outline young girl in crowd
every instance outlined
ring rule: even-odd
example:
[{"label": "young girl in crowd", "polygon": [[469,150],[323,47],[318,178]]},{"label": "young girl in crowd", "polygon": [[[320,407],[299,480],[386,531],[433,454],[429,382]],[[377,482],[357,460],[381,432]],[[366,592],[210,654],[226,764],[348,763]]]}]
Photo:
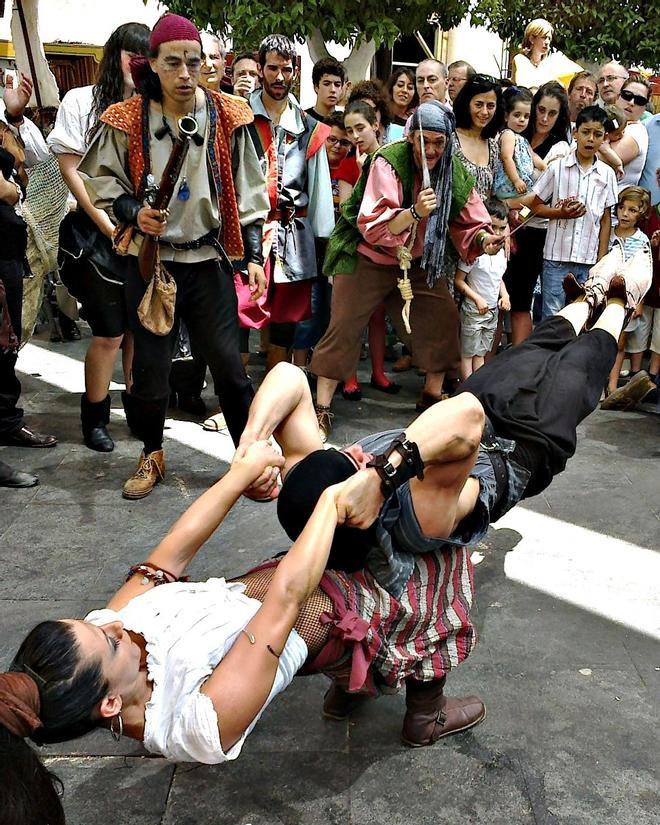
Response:
[{"label": "young girl in crowd", "polygon": [[[650,197],[648,191],[638,186],[628,186],[621,191],[616,209],[617,223],[610,236],[609,249],[619,246],[624,261],[628,260],[637,252],[650,244],[649,238],[638,226],[644,222],[650,207]],[[642,302],[636,308],[629,323],[622,332],[619,339],[619,346],[615,363],[609,376],[605,395],[613,393],[617,388],[619,376],[626,353],[631,356],[631,377],[641,369],[643,355],[647,348],[650,326],[647,320],[649,313],[645,314]]]},{"label": "young girl in crowd", "polygon": [[[365,160],[379,148],[382,143],[383,129],[376,109],[365,100],[356,100],[348,104],[344,114],[344,124],[347,136],[355,148],[355,156],[346,157],[336,172],[339,189],[339,200],[341,204],[349,198],[358,179]],[[372,366],[371,387],[389,394],[397,394],[402,386],[389,380],[385,372],[385,308],[382,304],[373,314],[369,323],[369,348]],[[363,398],[356,374],[349,381],[345,382],[342,391],[343,397],[348,400],[357,401]]]},{"label": "young girl in crowd", "polygon": [[500,200],[506,201],[513,200],[508,206],[515,206],[515,199],[531,189],[535,168],[541,171],[546,169],[546,163],[533,152],[530,143],[523,134],[527,127],[530,119],[533,96],[529,90],[522,87],[513,86],[504,90],[503,95],[505,114],[505,125],[499,136],[499,161],[496,167],[493,185],[494,196]]}]

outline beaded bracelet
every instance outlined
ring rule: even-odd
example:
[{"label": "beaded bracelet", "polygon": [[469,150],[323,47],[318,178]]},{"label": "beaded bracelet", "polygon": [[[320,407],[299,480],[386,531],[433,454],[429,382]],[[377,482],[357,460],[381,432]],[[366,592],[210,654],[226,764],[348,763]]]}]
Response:
[{"label": "beaded bracelet", "polygon": [[420,222],[422,219],[422,217],[417,211],[414,204],[410,206],[410,211],[413,218],[416,222]]},{"label": "beaded bracelet", "polygon": [[157,586],[168,583],[180,581],[184,582],[189,581],[189,577],[177,577],[168,571],[149,562],[143,562],[133,566],[129,570],[125,580],[127,583],[134,575],[141,574],[143,577],[140,583],[145,586],[150,582]]}]

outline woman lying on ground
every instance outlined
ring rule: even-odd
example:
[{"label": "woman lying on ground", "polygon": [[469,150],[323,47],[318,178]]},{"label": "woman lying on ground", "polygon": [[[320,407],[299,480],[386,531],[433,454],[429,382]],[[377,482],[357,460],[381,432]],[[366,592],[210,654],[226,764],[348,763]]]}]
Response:
[{"label": "woman lying on ground", "polygon": [[[407,585],[396,599],[363,569],[352,573],[325,569],[339,520],[337,500],[344,484],[333,484],[323,493],[300,537],[282,559],[264,564],[234,581],[187,582],[182,575],[199,549],[209,539],[242,493],[272,468],[286,475],[302,456],[285,458],[262,440],[239,451],[228,473],[190,507],[146,560],[132,568],[126,581],[104,609],[91,612],[84,620],[45,621],[35,627],[22,644],[8,674],[0,674],[0,809],[48,810],[48,825],[64,822],[50,776],[21,736],[42,743],[70,740],[100,726],[141,741],[148,751],[178,761],[221,762],[235,759],[264,709],[297,673],[323,672],[353,691],[376,696],[384,686],[394,689],[406,684],[408,710],[402,735],[406,744],[419,747],[478,723],[486,714],[478,698],[454,699],[443,696],[444,674],[468,656],[474,644],[474,630],[468,619],[473,587],[467,547],[419,554]],[[330,688],[323,711],[330,719],[346,718],[356,697]],[[336,455],[345,478],[364,468],[369,457],[355,445]],[[305,385],[313,448],[321,448],[311,396]],[[478,446],[481,422],[475,417],[472,441],[458,444],[458,449],[471,455]],[[420,426],[435,429],[422,416],[407,429],[413,440]],[[465,402],[455,403],[454,416],[465,422]],[[295,428],[299,413],[292,414],[282,428]],[[18,756],[31,764],[15,773]],[[32,775],[37,788],[26,786],[22,777]],[[42,820],[21,814],[15,823]],[[305,456],[305,437],[295,438]]]}]

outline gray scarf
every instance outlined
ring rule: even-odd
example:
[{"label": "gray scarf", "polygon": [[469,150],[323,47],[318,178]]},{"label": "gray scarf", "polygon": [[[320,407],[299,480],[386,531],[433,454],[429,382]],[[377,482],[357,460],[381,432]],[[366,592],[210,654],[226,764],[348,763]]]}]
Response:
[{"label": "gray scarf", "polygon": [[454,136],[455,120],[452,110],[437,101],[431,101],[420,105],[414,114],[410,117],[405,130],[412,135],[421,129],[445,134],[447,138],[445,151],[430,173],[430,183],[436,194],[437,206],[429,217],[426,230],[421,267],[426,270],[428,287],[433,287],[442,275],[442,268],[445,252],[448,222],[452,199],[452,159],[454,148]]}]

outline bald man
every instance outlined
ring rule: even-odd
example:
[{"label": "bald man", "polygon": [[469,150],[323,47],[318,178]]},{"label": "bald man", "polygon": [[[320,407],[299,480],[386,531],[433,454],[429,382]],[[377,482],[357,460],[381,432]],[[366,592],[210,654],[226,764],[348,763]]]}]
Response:
[{"label": "bald man", "polygon": [[619,94],[623,84],[628,77],[628,71],[617,61],[610,61],[602,66],[599,70],[597,80],[600,97],[604,104],[614,105],[618,99]]}]

